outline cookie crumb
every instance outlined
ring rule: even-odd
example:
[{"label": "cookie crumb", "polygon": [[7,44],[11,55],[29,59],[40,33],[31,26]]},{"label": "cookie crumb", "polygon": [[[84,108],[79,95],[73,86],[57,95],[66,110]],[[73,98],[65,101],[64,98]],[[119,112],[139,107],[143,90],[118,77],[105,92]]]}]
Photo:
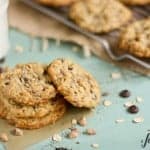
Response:
[{"label": "cookie crumb", "polygon": [[90,145],[92,146],[91,147],[95,148],[99,148],[99,145],[95,143]]},{"label": "cookie crumb", "polygon": [[123,119],[118,119],[114,122],[118,123],[122,123],[126,121]]},{"label": "cookie crumb", "polygon": [[77,138],[79,135],[79,131],[75,128],[73,129],[70,130],[72,131],[68,134],[68,138],[73,139],[73,138]]},{"label": "cookie crumb", "polygon": [[143,102],[143,98],[141,97],[136,97],[136,101],[139,103]]},{"label": "cookie crumb", "polygon": [[81,117],[83,118],[81,118],[76,122],[81,126],[86,126],[87,122],[86,117]]},{"label": "cookie crumb", "polygon": [[71,125],[77,125],[77,120],[76,119],[72,119],[71,123],[73,124]]},{"label": "cookie crumb", "polygon": [[121,73],[117,72],[113,72],[112,74],[111,72],[111,78],[114,79],[120,79],[122,77]]},{"label": "cookie crumb", "polygon": [[16,45],[15,50],[16,52],[21,53],[25,50],[24,49],[21,45]]},{"label": "cookie crumb", "polygon": [[22,136],[23,134],[23,130],[19,129],[20,128],[16,128],[12,130],[12,134],[16,136]]},{"label": "cookie crumb", "polygon": [[144,122],[144,118],[142,117],[137,117],[133,119],[133,123],[140,123]]},{"label": "cookie crumb", "polygon": [[129,107],[133,105],[133,102],[129,101],[124,104],[125,107]]},{"label": "cookie crumb", "polygon": [[96,131],[94,129],[90,128],[86,130],[85,133],[85,134],[90,135],[96,135]]},{"label": "cookie crumb", "polygon": [[108,106],[112,105],[112,102],[108,100],[105,100],[103,103],[104,106],[108,107]]},{"label": "cookie crumb", "polygon": [[52,137],[52,140],[58,142],[62,141],[62,137],[58,134],[54,134]]},{"label": "cookie crumb", "polygon": [[0,141],[4,142],[8,142],[8,137],[6,133],[2,133],[1,135],[0,133]]}]

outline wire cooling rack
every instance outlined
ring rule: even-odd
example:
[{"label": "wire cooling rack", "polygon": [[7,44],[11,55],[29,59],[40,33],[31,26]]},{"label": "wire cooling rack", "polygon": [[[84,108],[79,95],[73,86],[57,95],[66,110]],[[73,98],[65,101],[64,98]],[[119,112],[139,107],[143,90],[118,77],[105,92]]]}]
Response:
[{"label": "wire cooling rack", "polygon": [[[29,6],[45,14],[46,15],[51,17],[72,29],[86,36],[87,37],[92,39],[98,42],[104,49],[108,55],[111,59],[117,61],[128,60],[132,61],[141,66],[147,69],[150,69],[150,59],[140,59],[130,54],[126,53],[118,55],[115,53],[114,48],[115,50],[114,45],[116,41],[111,42],[113,41],[110,39],[117,39],[119,34],[119,32],[117,31],[112,32],[108,34],[100,35],[96,35],[90,32],[88,32],[84,30],[78,26],[69,19],[68,18],[68,9],[64,7],[62,8],[56,9],[49,7],[44,6],[37,3],[33,0],[20,0]],[[135,17],[139,19],[140,18],[149,17],[150,15],[150,5],[146,6],[139,7],[141,6],[131,7],[131,9],[135,15]]]}]

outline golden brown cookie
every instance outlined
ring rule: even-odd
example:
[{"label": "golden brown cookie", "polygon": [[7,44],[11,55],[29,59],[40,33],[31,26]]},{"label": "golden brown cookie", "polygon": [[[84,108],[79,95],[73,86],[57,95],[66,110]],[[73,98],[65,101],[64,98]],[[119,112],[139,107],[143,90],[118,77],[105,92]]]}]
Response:
[{"label": "golden brown cookie", "polygon": [[71,4],[73,2],[78,0],[35,0],[38,2],[45,5],[50,6],[58,7],[63,6],[67,6]]},{"label": "golden brown cookie", "polygon": [[119,1],[124,3],[128,5],[141,5],[150,4],[150,0],[119,0]]},{"label": "golden brown cookie", "polygon": [[131,11],[123,5],[118,1],[112,0],[81,0],[76,2],[71,6],[69,15],[72,20],[82,28],[91,32],[96,33],[106,33],[115,29],[119,29],[121,26],[125,24],[131,19],[132,15]]},{"label": "golden brown cookie", "polygon": [[64,97],[68,102],[77,107],[84,107],[91,108],[97,106],[100,101],[100,91],[99,86],[95,79],[86,71],[83,68],[69,60],[65,59],[59,59],[55,60],[50,64],[48,68],[48,72],[53,82],[57,88],[57,89]]},{"label": "golden brown cookie", "polygon": [[36,129],[40,128],[49,124],[53,124],[54,123],[63,116],[66,111],[66,103],[64,99],[62,99],[64,98],[59,96],[55,99],[52,99],[53,103],[52,101],[52,106],[53,110],[52,108],[49,113],[47,115],[40,118],[36,117],[38,118],[33,117],[32,119],[32,117],[26,118],[18,118],[14,116],[10,115],[12,114],[7,115],[7,117],[6,118],[9,123],[19,128],[28,129]]},{"label": "golden brown cookie", "polygon": [[56,93],[56,91],[50,80],[50,78],[47,78],[45,73],[45,69],[43,66],[43,65],[36,63],[28,63],[30,64],[19,65],[17,66],[13,69],[3,73],[0,76],[0,91],[1,91],[0,95],[0,99],[2,99],[4,98],[10,101],[13,101],[21,105],[32,105],[32,106],[37,104],[44,103],[48,102],[51,98],[55,97]]},{"label": "golden brown cookie", "polygon": [[[43,103],[32,106],[27,106],[18,104],[5,98],[1,99],[0,102],[1,106],[0,111],[3,117],[8,116],[6,115],[11,115],[18,118],[26,118],[31,117],[40,118],[45,116],[50,112],[54,110],[57,105],[58,101],[55,102],[57,103],[54,103],[56,98],[54,98],[50,99],[47,103]],[[3,109],[1,112],[1,108]]]},{"label": "golden brown cookie", "polygon": [[150,58],[150,18],[146,19],[140,21],[137,21],[133,23],[126,28],[124,30],[121,34],[119,42],[119,49],[124,51],[125,52],[132,54],[138,57]]}]

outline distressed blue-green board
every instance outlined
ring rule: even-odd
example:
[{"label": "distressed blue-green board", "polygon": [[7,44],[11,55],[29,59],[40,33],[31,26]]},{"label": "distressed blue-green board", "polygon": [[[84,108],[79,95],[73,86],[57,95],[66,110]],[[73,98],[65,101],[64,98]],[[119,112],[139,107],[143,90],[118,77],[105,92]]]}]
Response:
[{"label": "distressed blue-green board", "polygon": [[[94,56],[87,58],[84,57],[82,51],[76,52],[72,51],[72,49],[75,45],[67,43],[63,43],[59,46],[57,46],[55,41],[49,41],[49,45],[48,49],[44,52],[41,51],[41,46],[42,44],[40,39],[34,39],[34,46],[31,52],[31,47],[32,41],[30,37],[20,32],[11,29],[10,34],[11,47],[6,62],[9,66],[13,66],[18,63],[31,62],[37,61],[47,63],[58,57],[63,57],[72,59],[84,67],[93,74],[100,84],[102,91],[106,91],[110,93],[107,97],[101,99],[111,100],[113,104],[109,107],[104,107],[103,105],[99,105],[94,112],[94,115],[88,119],[88,125],[84,128],[79,127],[81,132],[88,128],[95,128],[97,134],[94,136],[87,136],[82,134],[76,139],[72,140],[65,138],[63,138],[62,142],[56,143],[49,140],[44,139],[39,143],[32,145],[28,146],[27,150],[54,150],[56,146],[69,148],[73,150],[92,150],[91,144],[96,143],[100,146],[98,149],[103,150],[142,150],[141,144],[142,140],[144,141],[148,132],[147,130],[150,129],[150,78],[146,77],[140,75],[124,69],[123,68],[119,68],[113,65],[103,61],[98,58]],[[138,104],[140,109],[139,113],[135,115],[128,114],[123,106],[126,101],[131,101],[135,100],[138,95],[144,99],[143,103]],[[130,98],[126,99],[120,98],[117,93],[123,89],[129,89],[132,94]],[[122,78],[117,80],[112,80],[110,76],[114,72],[118,72],[122,73]],[[132,119],[139,116],[144,117],[144,122],[137,124],[132,123]],[[17,45],[22,45],[24,49],[23,53],[16,53],[14,50]],[[121,118],[125,119],[125,123],[116,124],[115,120]],[[150,150],[150,144],[146,144],[148,145],[143,149]],[[68,131],[67,130],[59,134],[64,134]],[[78,140],[81,144],[75,144]],[[4,149],[1,146],[0,149]]]}]

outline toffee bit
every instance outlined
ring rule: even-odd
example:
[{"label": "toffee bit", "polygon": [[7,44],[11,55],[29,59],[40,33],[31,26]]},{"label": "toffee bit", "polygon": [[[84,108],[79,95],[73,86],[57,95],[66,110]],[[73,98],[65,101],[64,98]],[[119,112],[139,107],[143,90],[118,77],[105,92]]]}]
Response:
[{"label": "toffee bit", "polygon": [[79,135],[79,131],[75,128],[76,129],[71,129],[71,131],[68,135],[68,138],[73,139],[73,138],[77,138]]},{"label": "toffee bit", "polygon": [[16,136],[22,136],[23,134],[23,130],[19,129],[20,128],[16,128],[12,130],[12,134]]},{"label": "toffee bit", "polygon": [[83,117],[81,118],[77,121],[80,126],[86,126],[87,122],[86,117]]},{"label": "toffee bit", "polygon": [[85,133],[85,134],[90,135],[96,135],[96,131],[94,129],[90,128],[86,130]]}]

